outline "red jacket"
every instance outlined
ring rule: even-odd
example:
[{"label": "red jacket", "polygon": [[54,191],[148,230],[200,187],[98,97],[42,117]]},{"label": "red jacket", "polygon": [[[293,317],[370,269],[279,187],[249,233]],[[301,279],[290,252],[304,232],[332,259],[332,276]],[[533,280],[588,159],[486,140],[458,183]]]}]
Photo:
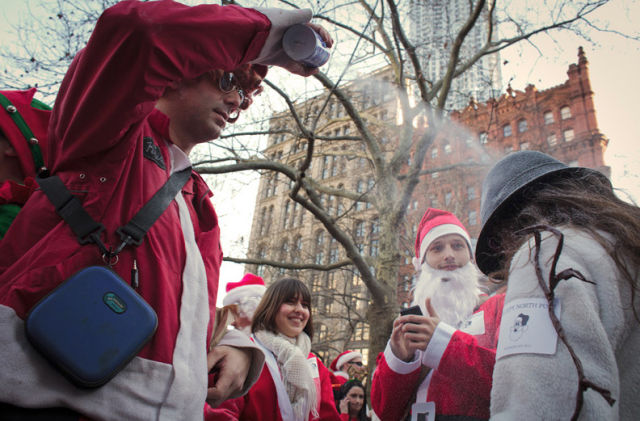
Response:
[{"label": "red jacket", "polygon": [[[456,329],[448,343],[431,378],[427,391],[426,401],[435,403],[436,415],[468,416],[477,419],[488,419],[492,377],[500,323],[504,301],[504,293],[490,298],[478,308],[475,314],[483,312],[484,334],[472,335]],[[386,351],[378,356],[376,370],[373,376],[371,399],[373,410],[382,421],[395,421],[402,420],[407,408],[415,402],[416,393],[420,384],[422,351],[415,362],[405,363],[394,357],[388,346]]]},{"label": "red jacket", "polygon": [[[188,253],[188,233],[183,231],[178,204],[175,199],[150,229],[140,247],[124,249],[113,268],[128,282],[135,257],[139,271],[139,293],[157,311],[159,322],[156,334],[133,361],[107,385],[87,394],[72,387],[35,354],[23,339],[21,323],[29,309],[42,297],[82,267],[104,264],[96,245],[80,246],[68,225],[62,221],[41,191],[35,193],[11,226],[0,248],[0,344],[0,384],[13,386],[0,391],[0,400],[22,406],[68,406],[82,413],[116,419],[170,419],[175,414],[202,413],[206,388],[206,352],[215,313],[221,255],[218,219],[209,198],[212,194],[200,176],[194,173],[182,192],[193,229],[193,238],[202,282],[181,278],[196,257]],[[85,49],[77,54],[60,87],[49,129],[48,155],[52,171],[81,199],[88,214],[105,226],[104,243],[115,246],[120,242],[115,230],[128,221],[170,177],[171,163],[168,118],[153,108],[167,86],[181,79],[194,78],[213,68],[233,69],[257,56],[268,34],[271,22],[256,10],[226,6],[206,5],[190,7],[169,1],[153,2],[122,1],[102,14]],[[186,296],[187,285],[193,298],[204,297],[204,314]]]},{"label": "red jacket", "polygon": [[[245,396],[235,399],[226,401],[217,409],[206,408],[205,415],[205,421],[283,421],[278,402],[278,397],[275,384],[271,376],[269,368],[265,365],[258,381]],[[318,365],[321,393],[319,397],[319,418],[308,417],[310,421],[337,421],[341,419],[336,409],[329,371],[311,352],[307,358],[315,358]]]}]

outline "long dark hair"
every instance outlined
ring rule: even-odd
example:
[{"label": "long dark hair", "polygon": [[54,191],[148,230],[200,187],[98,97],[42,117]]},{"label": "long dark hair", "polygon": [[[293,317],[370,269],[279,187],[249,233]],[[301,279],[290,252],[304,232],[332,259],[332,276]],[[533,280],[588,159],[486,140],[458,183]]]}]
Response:
[{"label": "long dark hair", "polygon": [[[367,403],[366,396],[366,390],[364,385],[358,380],[352,379],[344,383],[340,388],[338,396],[337,405],[339,409],[339,402],[346,397],[350,390],[354,387],[360,387],[364,394],[364,398],[363,405],[356,417],[358,421],[370,421],[370,419],[366,414]],[[351,414],[348,414],[350,420],[351,418]]]},{"label": "long dark hair", "polygon": [[302,303],[308,307],[309,311],[309,318],[306,325],[303,330],[312,340],[313,336],[313,328],[311,302],[311,295],[309,290],[305,284],[298,279],[290,278],[283,278],[270,285],[263,296],[255,311],[251,328],[252,332],[261,330],[265,330],[278,334],[275,318],[282,304],[291,300],[296,300],[299,296],[302,300]]},{"label": "long dark hair", "polygon": [[[638,273],[629,272],[640,268],[640,208],[618,198],[607,181],[600,177],[589,174],[578,177],[562,178],[544,183],[534,184],[521,195],[525,199],[516,211],[502,219],[496,226],[496,237],[500,239],[504,256],[502,267],[491,276],[500,279],[507,279],[511,259],[525,241],[529,238],[529,234],[521,234],[520,229],[533,225],[544,224],[553,226],[564,225],[589,232],[608,253],[631,288],[631,302],[638,319],[635,303],[636,289],[640,286],[637,281]],[[609,234],[611,238],[604,237],[603,233]]]}]

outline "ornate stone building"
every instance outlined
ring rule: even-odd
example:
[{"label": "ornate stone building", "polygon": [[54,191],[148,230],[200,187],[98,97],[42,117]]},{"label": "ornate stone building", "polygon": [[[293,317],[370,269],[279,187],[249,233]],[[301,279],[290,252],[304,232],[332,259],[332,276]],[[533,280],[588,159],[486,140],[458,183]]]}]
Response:
[{"label": "ornate stone building", "polygon": [[[398,283],[399,305],[407,305],[413,281],[412,255],[414,234],[423,213],[429,206],[453,211],[468,228],[472,237],[476,237],[480,228],[480,202],[482,181],[492,162],[513,151],[528,149],[544,151],[568,164],[595,168],[609,174],[602,157],[609,140],[598,131],[586,57],[580,48],[577,63],[569,66],[567,82],[539,92],[533,84],[520,91],[510,89],[498,98],[482,103],[470,102],[468,106],[449,115],[452,124],[433,143],[424,161],[425,174],[415,190],[404,228],[407,238]],[[262,175],[256,200],[249,247],[249,257],[295,263],[334,264],[345,259],[344,252],[315,218],[288,197],[293,184],[272,172]],[[359,349],[367,357],[368,327],[364,321],[368,302],[368,292],[352,266],[325,272],[312,270],[296,271],[265,266],[248,265],[247,270],[263,275],[267,283],[287,274],[308,281],[313,297],[315,332],[314,349],[328,364],[343,349]],[[297,106],[298,113],[309,122],[315,122],[317,136],[332,142],[317,142],[309,174],[319,183],[337,189],[347,186],[356,192],[364,193],[373,181],[364,150],[356,139],[353,123],[333,100],[325,104],[327,96],[319,96]],[[375,210],[360,201],[347,210],[345,202],[327,194],[321,200],[343,228],[352,235],[363,254],[375,260],[377,253],[377,217]],[[394,147],[395,102],[391,89],[373,89],[363,81],[347,88],[359,107],[364,110],[371,127],[390,149]],[[294,135],[290,113],[273,115],[270,123],[273,133],[264,154],[286,163],[296,165],[306,156],[307,143]],[[383,69],[374,76],[383,80],[386,74]]]}]

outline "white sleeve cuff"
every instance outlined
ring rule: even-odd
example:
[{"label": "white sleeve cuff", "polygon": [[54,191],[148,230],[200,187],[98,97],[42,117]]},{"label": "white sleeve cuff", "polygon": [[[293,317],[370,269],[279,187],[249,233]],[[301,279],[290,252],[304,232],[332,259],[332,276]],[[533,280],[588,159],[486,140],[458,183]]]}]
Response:
[{"label": "white sleeve cuff", "polygon": [[421,365],[421,351],[417,351],[414,356],[413,360],[409,362],[405,362],[394,355],[389,342],[388,342],[384,352],[384,356],[388,366],[395,372],[399,374],[408,374],[418,369]]},{"label": "white sleeve cuff", "polygon": [[441,321],[437,326],[425,351],[422,356],[422,364],[433,369],[437,369],[441,359],[456,329],[449,325]]},{"label": "white sleeve cuff", "polygon": [[251,352],[251,365],[243,386],[242,391],[229,397],[229,399],[238,397],[246,394],[249,390],[257,381],[261,374],[265,360],[265,355],[258,345],[254,342],[245,334],[235,329],[228,330],[220,341],[218,345],[225,345],[243,349]]}]

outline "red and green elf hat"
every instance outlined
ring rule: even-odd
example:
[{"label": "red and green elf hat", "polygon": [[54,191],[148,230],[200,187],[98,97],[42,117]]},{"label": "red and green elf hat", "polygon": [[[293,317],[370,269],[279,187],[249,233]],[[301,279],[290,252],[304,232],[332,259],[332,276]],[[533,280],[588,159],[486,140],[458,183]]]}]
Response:
[{"label": "red and green elf hat", "polygon": [[35,87],[24,91],[0,91],[0,130],[12,145],[18,155],[21,166],[25,177],[35,177],[44,167],[44,159],[42,151],[46,149],[47,131],[51,111],[50,107],[38,100],[33,98],[36,91]]}]

